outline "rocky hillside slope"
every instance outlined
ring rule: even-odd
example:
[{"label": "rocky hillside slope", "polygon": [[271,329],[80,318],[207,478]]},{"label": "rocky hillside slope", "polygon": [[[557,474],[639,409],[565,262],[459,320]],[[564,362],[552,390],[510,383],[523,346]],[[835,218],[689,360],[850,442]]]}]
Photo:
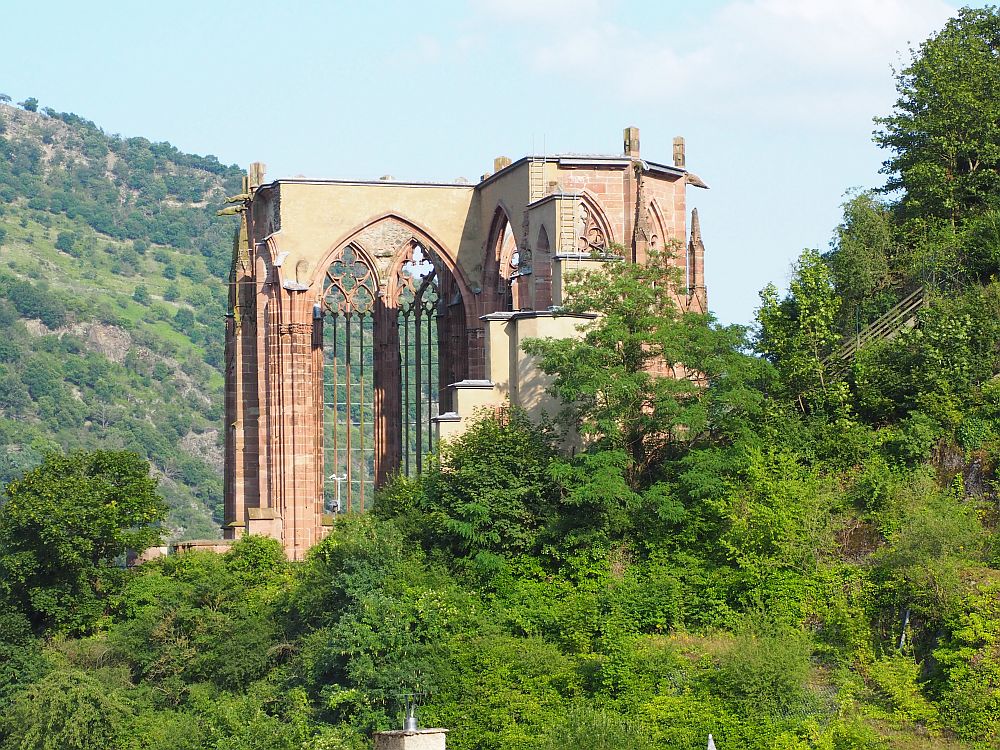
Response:
[{"label": "rocky hillside slope", "polygon": [[0,325],[5,334],[0,340],[0,484],[36,464],[48,450],[123,446],[150,459],[171,508],[169,521],[174,539],[217,535],[221,512],[223,320],[233,228],[232,219],[214,216],[225,195],[239,191],[241,171],[214,158],[184,154],[169,144],[108,134],[81,117],[48,109],[37,113],[0,103]]}]

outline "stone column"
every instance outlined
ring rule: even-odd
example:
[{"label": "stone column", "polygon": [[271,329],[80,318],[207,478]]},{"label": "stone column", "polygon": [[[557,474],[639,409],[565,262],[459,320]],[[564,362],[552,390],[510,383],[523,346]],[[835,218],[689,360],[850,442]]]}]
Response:
[{"label": "stone column", "polygon": [[377,488],[382,486],[391,474],[399,469],[402,450],[400,427],[402,412],[398,309],[386,305],[384,295],[376,301],[374,316],[374,335],[375,339],[374,366],[374,398],[373,409],[375,417],[374,433],[375,449],[375,480]]},{"label": "stone column", "polygon": [[317,404],[317,379],[323,377],[316,367],[317,359],[311,300],[305,291],[282,289],[276,282],[272,283],[264,320],[263,342],[266,403],[265,437],[266,451],[262,459],[268,478],[266,496],[261,499],[261,506],[269,508],[280,516],[282,544],[290,559],[302,559],[305,553],[322,535],[322,513],[321,454],[316,450],[322,437],[316,434],[322,417],[321,404]]},{"label": "stone column", "polygon": [[250,257],[245,216],[234,244],[233,268],[230,276],[229,309],[226,321],[225,362],[225,425],[224,512],[223,534],[226,539],[238,538],[245,530],[247,507],[255,507],[259,502],[259,481],[258,386],[256,304],[255,282]]},{"label": "stone column", "polygon": [[288,396],[281,414],[285,434],[282,447],[285,451],[283,481],[285,502],[282,510],[286,548],[293,559],[302,559],[307,551],[320,537],[322,507],[321,464],[316,448],[319,438],[316,434],[322,405],[316,403],[316,381],[323,376],[315,370],[314,329],[311,300],[304,290],[287,293],[288,323],[279,326],[284,364],[282,371],[282,392]]}]

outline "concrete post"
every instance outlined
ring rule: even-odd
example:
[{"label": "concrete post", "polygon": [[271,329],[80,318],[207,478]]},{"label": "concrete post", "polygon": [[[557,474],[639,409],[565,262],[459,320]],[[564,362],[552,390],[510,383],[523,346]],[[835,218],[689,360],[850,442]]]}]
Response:
[{"label": "concrete post", "polygon": [[395,730],[376,733],[374,737],[375,741],[374,746],[375,750],[446,750],[446,734],[448,730],[440,728],[430,729],[402,730]]}]

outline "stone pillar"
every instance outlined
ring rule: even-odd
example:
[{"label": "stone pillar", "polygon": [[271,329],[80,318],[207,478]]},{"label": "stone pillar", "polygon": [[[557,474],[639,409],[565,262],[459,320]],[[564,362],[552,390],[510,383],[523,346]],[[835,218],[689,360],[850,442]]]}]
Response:
[{"label": "stone pillar", "polygon": [[681,168],[685,168],[686,162],[685,143],[685,139],[680,136],[673,137],[673,160],[674,166]]},{"label": "stone pillar", "polygon": [[236,410],[240,390],[236,375],[235,338],[235,328],[232,318],[232,304],[230,304],[230,311],[226,318],[224,360],[225,364],[224,417],[224,485],[223,489],[224,511],[223,534],[224,538],[234,538],[240,535],[237,531],[237,497],[236,482],[243,477],[237,477],[236,466],[237,449],[236,444],[238,421]]},{"label": "stone pillar", "polygon": [[265,451],[261,458],[262,473],[267,475],[266,491],[261,498],[260,507],[269,509],[279,517],[283,548],[290,559],[302,559],[309,547],[322,537],[322,461],[317,448],[322,438],[317,433],[322,417],[322,404],[316,402],[318,388],[317,379],[322,379],[322,370],[315,367],[318,360],[311,301],[305,290],[284,290],[275,279],[269,285],[267,303],[262,314],[264,326],[262,333],[263,367],[266,417],[263,428]]},{"label": "stone pillar", "polygon": [[[486,368],[485,332],[482,326],[465,328],[466,348],[468,365],[467,374],[468,379],[481,379],[485,377]],[[458,378],[447,383],[441,383],[445,386],[465,378]]]},{"label": "stone pillar", "polygon": [[256,299],[254,268],[250,253],[246,217],[244,213],[234,245],[233,265],[230,277],[229,308],[226,322],[224,516],[223,534],[226,539],[234,539],[245,533],[246,509],[259,503],[259,476],[258,387]]},{"label": "stone pillar", "polygon": [[312,303],[303,290],[284,295],[287,301],[288,322],[280,324],[278,329],[282,356],[281,390],[284,401],[280,415],[282,426],[282,488],[283,500],[282,513],[286,550],[292,559],[301,559],[320,536],[322,504],[321,480],[321,466],[315,449],[317,444],[316,427],[321,410],[315,402],[316,379],[322,375],[314,370]]},{"label": "stone pillar", "polygon": [[375,482],[377,487],[382,486],[393,472],[399,469],[402,450],[402,439],[400,429],[402,410],[399,330],[398,325],[398,309],[386,304],[384,294],[376,300],[374,315],[374,335],[375,341],[373,410],[375,418],[374,430]]},{"label": "stone pillar", "polygon": [[630,165],[623,173],[623,229],[622,242],[630,253],[632,262],[645,262],[647,248],[643,242],[637,242],[637,231],[640,213],[645,211],[641,203],[640,188],[641,184],[642,164],[640,160],[639,129],[635,127],[627,127],[624,132],[625,155],[632,160]]},{"label": "stone pillar", "polygon": [[446,750],[446,735],[448,730],[439,728],[432,729],[396,730],[375,733],[374,738],[374,750]]},{"label": "stone pillar", "polygon": [[639,128],[632,126],[625,128],[623,137],[624,143],[624,155],[633,158],[639,158],[640,154]]}]

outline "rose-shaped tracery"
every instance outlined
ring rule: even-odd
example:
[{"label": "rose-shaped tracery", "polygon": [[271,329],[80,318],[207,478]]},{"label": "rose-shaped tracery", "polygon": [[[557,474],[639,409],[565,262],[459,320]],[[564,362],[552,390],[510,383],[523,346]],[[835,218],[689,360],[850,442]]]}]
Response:
[{"label": "rose-shaped tracery", "polygon": [[333,260],[327,271],[323,300],[326,310],[332,314],[372,313],[378,289],[377,281],[371,267],[361,259],[357,251],[349,244]]}]

